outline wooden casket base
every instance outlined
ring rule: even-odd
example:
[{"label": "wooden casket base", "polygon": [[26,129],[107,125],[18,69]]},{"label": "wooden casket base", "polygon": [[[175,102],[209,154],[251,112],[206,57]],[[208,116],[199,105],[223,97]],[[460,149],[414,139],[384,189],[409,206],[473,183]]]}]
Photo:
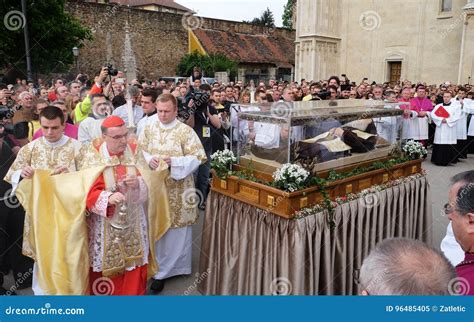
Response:
[{"label": "wooden casket base", "polygon": [[[295,213],[303,208],[321,203],[324,199],[319,187],[315,186],[302,190],[294,192],[286,192],[264,184],[243,179],[232,175],[225,180],[218,178],[214,175],[210,189],[272,213],[289,219],[293,217]],[[344,196],[350,193],[357,193],[374,185],[379,185],[398,178],[413,175],[422,171],[421,164],[423,160],[419,159],[398,164],[389,169],[379,169],[370,171],[340,180],[331,182],[326,186],[326,190],[331,200]],[[253,170],[253,174],[256,178],[265,182],[270,182],[272,179],[270,174],[261,171]],[[362,164],[371,164],[378,161],[385,161],[389,158],[385,157],[380,159],[373,159],[368,162],[363,162]],[[337,170],[349,171],[357,166],[352,165],[343,167]],[[327,177],[328,171],[321,173],[320,177]],[[235,169],[241,171],[244,167],[236,165]]]}]

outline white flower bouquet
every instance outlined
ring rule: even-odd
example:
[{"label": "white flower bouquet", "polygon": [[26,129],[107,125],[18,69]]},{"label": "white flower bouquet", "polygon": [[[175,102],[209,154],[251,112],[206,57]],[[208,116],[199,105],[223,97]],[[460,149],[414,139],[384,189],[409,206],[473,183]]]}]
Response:
[{"label": "white flower bouquet", "polygon": [[232,164],[236,162],[236,158],[231,150],[225,149],[226,150],[214,152],[211,156],[211,168],[215,170],[219,178],[225,179],[231,172],[231,168]]},{"label": "white flower bouquet", "polygon": [[290,192],[292,192],[306,188],[310,174],[310,173],[299,165],[287,163],[273,173],[273,178],[274,180],[273,185],[277,188]]},{"label": "white flower bouquet", "polygon": [[402,149],[405,154],[409,159],[414,160],[424,158],[427,156],[427,151],[425,147],[420,143],[413,140],[409,140],[403,145]]}]

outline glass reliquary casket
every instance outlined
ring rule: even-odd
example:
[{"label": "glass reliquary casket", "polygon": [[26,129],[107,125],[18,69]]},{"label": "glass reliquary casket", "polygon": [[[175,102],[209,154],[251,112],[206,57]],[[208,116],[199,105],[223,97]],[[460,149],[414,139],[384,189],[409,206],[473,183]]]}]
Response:
[{"label": "glass reliquary casket", "polygon": [[[327,198],[331,199],[357,193],[373,186],[422,172],[421,159],[407,161],[400,157],[401,149],[401,127],[404,122],[402,103],[387,103],[382,101],[339,100],[329,101],[295,102],[291,103],[281,102],[267,104],[231,105],[231,132],[232,149],[238,158],[238,163],[232,166],[234,173],[224,177],[213,176],[212,190],[285,218],[292,218],[301,209],[321,203]],[[327,179],[324,184],[324,192],[319,184],[311,185],[301,190],[290,192],[279,189],[271,185],[273,172],[286,163],[299,164],[312,172],[313,178]]]},{"label": "glass reliquary casket", "polygon": [[232,134],[232,150],[237,153],[238,162],[243,166],[270,173],[285,163],[296,163],[302,165],[313,173],[383,158],[400,151],[401,118],[404,111],[399,107],[404,103],[387,103],[383,101],[361,100],[338,100],[336,101],[280,102],[264,104],[252,104],[248,105],[234,104],[231,108]]}]

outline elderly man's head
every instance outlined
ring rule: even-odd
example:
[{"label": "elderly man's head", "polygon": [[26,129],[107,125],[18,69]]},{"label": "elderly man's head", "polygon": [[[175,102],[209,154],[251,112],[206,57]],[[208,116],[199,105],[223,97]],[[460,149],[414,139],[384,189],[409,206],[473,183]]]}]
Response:
[{"label": "elderly man's head", "polygon": [[33,107],[34,106],[33,101],[33,95],[30,93],[26,91],[23,92],[19,94],[20,103],[23,107],[28,109]]},{"label": "elderly man's head", "polygon": [[448,215],[452,223],[453,231],[456,239],[465,252],[474,252],[474,170],[463,172],[453,177],[452,180],[453,184],[449,191],[449,203],[445,205],[445,211]]},{"label": "elderly man's head", "polygon": [[116,116],[110,116],[103,121],[101,126],[102,136],[107,146],[108,151],[112,154],[120,154],[124,152],[126,148],[127,144],[128,134],[129,133],[124,121],[120,117]]},{"label": "elderly man's head", "polygon": [[102,94],[95,94],[91,96],[92,111],[94,115],[98,118],[103,118],[111,114],[112,110],[111,109],[111,104],[107,101],[105,96]]},{"label": "elderly man's head", "polygon": [[387,239],[378,244],[377,246],[364,261],[360,270],[359,283],[360,295],[449,295],[450,290],[449,285],[451,280],[456,277],[454,268],[444,256],[437,250],[419,241],[410,239],[398,238],[393,239]]},{"label": "elderly man's head", "polygon": [[374,87],[372,93],[373,91],[374,99],[378,100],[382,100],[383,98],[383,88],[380,86],[378,85]]}]

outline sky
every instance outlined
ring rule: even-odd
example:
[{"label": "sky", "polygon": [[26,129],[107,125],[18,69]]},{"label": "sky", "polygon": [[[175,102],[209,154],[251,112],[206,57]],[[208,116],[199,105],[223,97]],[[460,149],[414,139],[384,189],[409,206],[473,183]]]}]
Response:
[{"label": "sky", "polygon": [[236,21],[251,20],[256,17],[259,17],[263,11],[265,11],[267,7],[273,12],[275,20],[275,24],[278,28],[282,26],[282,16],[284,7],[288,0],[175,0],[175,2],[193,10],[200,16],[219,19]]}]

